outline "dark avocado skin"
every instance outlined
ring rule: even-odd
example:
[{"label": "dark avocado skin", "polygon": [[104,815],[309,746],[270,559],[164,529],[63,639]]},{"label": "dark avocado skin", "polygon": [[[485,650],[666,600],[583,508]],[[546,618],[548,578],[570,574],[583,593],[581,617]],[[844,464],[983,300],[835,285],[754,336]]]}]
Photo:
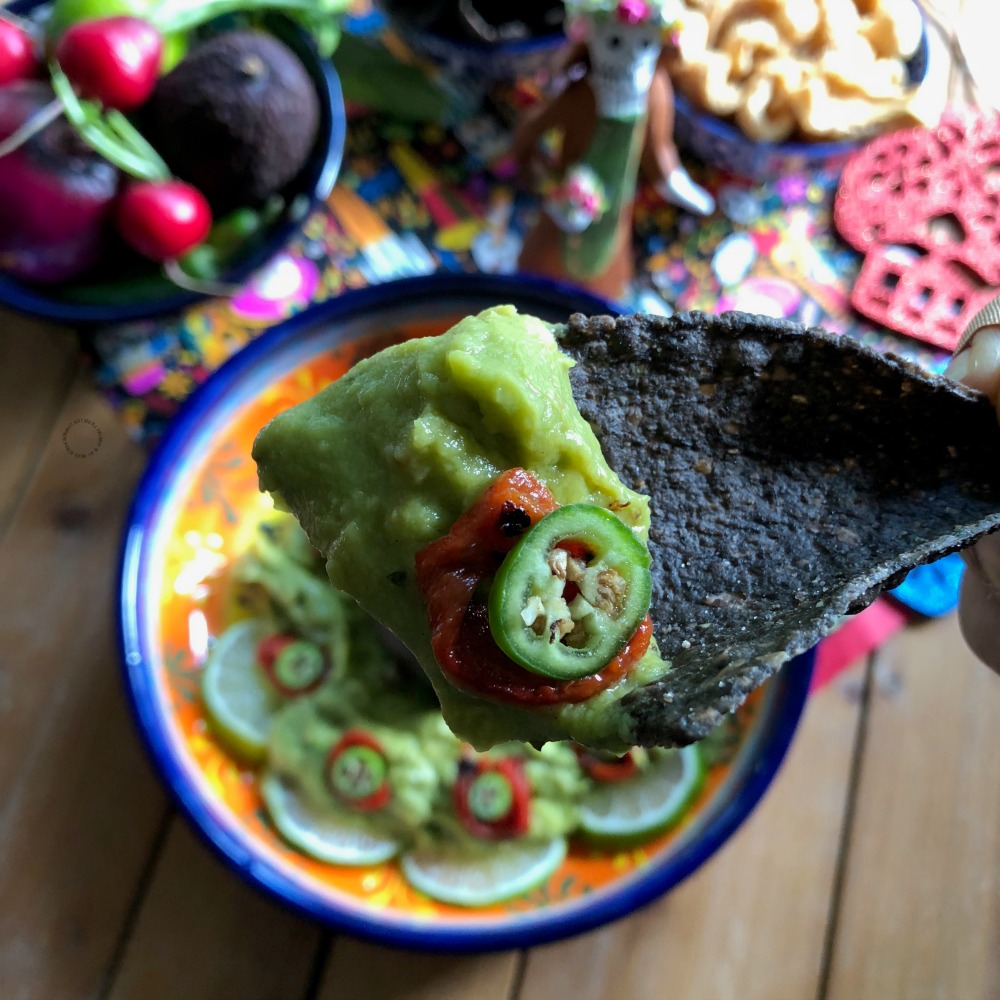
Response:
[{"label": "dark avocado skin", "polygon": [[176,176],[194,185],[206,196],[217,218],[241,207],[255,207],[283,189],[302,169],[315,143],[320,115],[319,101],[309,76],[291,50],[272,35],[239,29],[210,38],[193,50],[174,70],[159,81],[142,115],[142,130]]}]

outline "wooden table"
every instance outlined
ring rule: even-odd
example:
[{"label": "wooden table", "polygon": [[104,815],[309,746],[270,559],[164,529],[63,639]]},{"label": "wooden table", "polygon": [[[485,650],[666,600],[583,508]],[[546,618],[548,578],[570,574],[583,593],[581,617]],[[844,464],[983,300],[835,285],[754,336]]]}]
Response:
[{"label": "wooden table", "polygon": [[[1000,996],[1000,680],[976,662],[961,642],[954,617],[911,628],[811,700],[786,764],[760,807],[724,850],[676,891],[631,918],[578,939],[530,951],[462,958],[407,954],[339,937],[284,910],[240,882],[205,849],[170,805],[140,746],[124,705],[113,638],[116,558],[123,517],[145,457],[92,386],[71,333],[3,315],[0,322],[0,992],[2,1000],[375,1000],[392,997],[413,1000],[728,1000],[998,1000]],[[74,457],[73,436],[97,429],[100,446],[87,458]],[[954,21],[958,2],[935,6],[946,27]],[[953,91],[972,93],[959,72],[949,74]],[[982,0],[986,31],[1000,10]]]}]

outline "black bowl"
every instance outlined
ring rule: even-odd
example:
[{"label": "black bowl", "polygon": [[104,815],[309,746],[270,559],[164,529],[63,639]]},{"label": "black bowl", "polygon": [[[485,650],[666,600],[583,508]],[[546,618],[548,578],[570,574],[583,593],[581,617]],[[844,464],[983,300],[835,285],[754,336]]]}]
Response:
[{"label": "black bowl", "polygon": [[[259,235],[250,239],[235,260],[217,279],[226,285],[242,285],[298,234],[306,217],[331,191],[340,170],[346,135],[346,117],[339,79],[330,62],[321,57],[309,35],[294,22],[280,15],[266,15],[261,22],[265,29],[285,43],[299,58],[315,86],[320,102],[320,121],[315,148],[300,173],[284,190],[285,208]],[[31,283],[0,273],[0,305],[16,311],[72,325],[110,324],[136,321],[178,312],[206,297],[180,288],[164,278],[156,266],[131,254],[123,260],[115,260],[113,269],[104,265],[75,281],[51,285]],[[30,16],[45,5],[45,0],[17,0],[8,7],[14,13]]]}]

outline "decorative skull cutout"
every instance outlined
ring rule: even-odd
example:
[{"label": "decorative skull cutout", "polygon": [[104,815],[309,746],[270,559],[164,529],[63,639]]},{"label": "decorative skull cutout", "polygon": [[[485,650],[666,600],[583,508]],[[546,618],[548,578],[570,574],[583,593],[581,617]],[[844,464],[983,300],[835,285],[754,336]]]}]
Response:
[{"label": "decorative skull cutout", "polygon": [[648,94],[662,45],[662,31],[659,18],[651,18],[632,23],[613,14],[601,16],[591,15],[588,19],[588,45],[591,61],[590,81],[596,96],[599,116],[608,118],[623,119],[635,118],[645,113]]},{"label": "decorative skull cutout", "polygon": [[1000,286],[1000,118],[949,110],[936,128],[904,130],[876,138],[849,162],[843,173],[835,202],[834,221],[844,239],[866,256],[852,294],[852,305],[868,317],[892,329],[953,351],[968,323]]}]

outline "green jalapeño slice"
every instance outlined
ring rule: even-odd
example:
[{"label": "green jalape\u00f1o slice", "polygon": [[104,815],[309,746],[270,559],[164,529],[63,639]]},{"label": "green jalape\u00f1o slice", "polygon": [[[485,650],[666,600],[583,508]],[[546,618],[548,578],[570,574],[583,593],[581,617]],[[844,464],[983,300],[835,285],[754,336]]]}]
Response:
[{"label": "green jalape\u00f1o slice", "polygon": [[495,641],[507,656],[533,673],[560,680],[572,680],[597,673],[622,651],[648,612],[651,593],[650,556],[642,543],[625,524],[607,509],[589,504],[571,504],[556,509],[539,520],[506,556],[495,578],[489,600],[489,625]]},{"label": "green jalape\u00f1o slice", "polygon": [[470,785],[467,798],[469,808],[473,816],[482,823],[496,823],[508,815],[512,808],[514,797],[510,781],[498,771],[486,771],[477,776]]},{"label": "green jalape\u00f1o slice", "polygon": [[454,791],[454,804],[458,817],[467,831],[479,839],[498,840],[521,836],[528,832],[531,806],[531,788],[521,762],[514,758],[508,757],[497,760],[461,761]]},{"label": "green jalape\u00f1o slice", "polygon": [[330,750],[326,763],[326,780],[328,788],[341,803],[353,809],[366,812],[379,810],[387,804],[391,797],[391,788],[388,778],[388,764],[383,747],[376,739],[364,730],[350,728]]},{"label": "green jalape\u00f1o slice", "polygon": [[320,686],[329,669],[329,662],[324,652],[314,643],[281,634],[267,637],[258,646],[258,659],[264,672],[276,690],[285,697],[292,698],[313,692]]}]

